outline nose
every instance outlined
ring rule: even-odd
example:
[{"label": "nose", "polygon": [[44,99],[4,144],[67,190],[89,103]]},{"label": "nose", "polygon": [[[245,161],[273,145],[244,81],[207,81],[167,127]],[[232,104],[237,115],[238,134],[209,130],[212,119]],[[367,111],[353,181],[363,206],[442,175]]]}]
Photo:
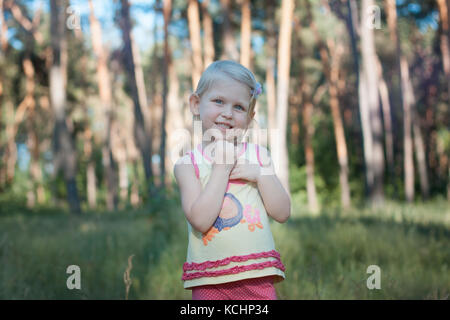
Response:
[{"label": "nose", "polygon": [[228,119],[231,119],[232,117],[232,107],[231,105],[227,105],[223,108],[222,112],[222,116]]}]

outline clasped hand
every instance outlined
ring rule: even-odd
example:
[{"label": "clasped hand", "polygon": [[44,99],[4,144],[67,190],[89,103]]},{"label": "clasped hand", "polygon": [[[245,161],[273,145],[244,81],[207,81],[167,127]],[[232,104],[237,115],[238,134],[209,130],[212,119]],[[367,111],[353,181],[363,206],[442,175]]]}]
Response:
[{"label": "clasped hand", "polygon": [[216,140],[211,146],[211,155],[213,159],[215,167],[219,167],[229,172],[229,179],[240,179],[256,183],[261,175],[261,169],[258,164],[250,163],[247,159],[243,158],[238,159],[239,157],[240,148],[242,148],[242,145],[235,146],[234,144],[225,140]]}]

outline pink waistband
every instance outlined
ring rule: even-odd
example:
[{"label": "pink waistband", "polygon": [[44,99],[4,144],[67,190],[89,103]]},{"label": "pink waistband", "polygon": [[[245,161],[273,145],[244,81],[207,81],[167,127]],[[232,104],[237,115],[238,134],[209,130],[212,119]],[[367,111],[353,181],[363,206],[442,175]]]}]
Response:
[{"label": "pink waistband", "polygon": [[[255,253],[247,255],[229,257],[224,259],[213,261],[207,261],[200,263],[184,263],[182,280],[190,280],[203,277],[212,277],[238,273],[251,270],[262,269],[270,267],[275,267],[285,272],[285,268],[281,261],[279,252],[272,250],[265,252]],[[240,266],[236,266],[231,268],[213,271],[201,271],[188,273],[187,271],[200,270],[205,270],[211,268],[215,268],[229,264],[231,262],[243,262],[252,259],[268,258],[271,257],[276,258],[276,260],[267,261],[263,262]]]}]

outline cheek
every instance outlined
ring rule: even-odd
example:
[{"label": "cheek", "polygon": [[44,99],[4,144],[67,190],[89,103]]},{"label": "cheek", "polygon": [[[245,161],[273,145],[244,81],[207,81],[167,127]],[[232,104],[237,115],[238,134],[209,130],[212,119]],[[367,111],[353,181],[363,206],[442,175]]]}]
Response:
[{"label": "cheek", "polygon": [[201,105],[200,108],[200,115],[203,121],[204,120],[208,120],[215,119],[218,115],[220,113],[217,109],[216,107],[209,105]]},{"label": "cheek", "polygon": [[235,121],[236,125],[240,127],[241,128],[247,128],[250,122],[248,117],[247,114],[239,113],[239,114],[235,116]]}]

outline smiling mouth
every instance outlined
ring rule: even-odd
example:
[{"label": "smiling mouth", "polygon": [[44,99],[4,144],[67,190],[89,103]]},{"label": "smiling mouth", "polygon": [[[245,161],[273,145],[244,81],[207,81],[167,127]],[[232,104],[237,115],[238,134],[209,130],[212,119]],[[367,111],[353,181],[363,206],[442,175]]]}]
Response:
[{"label": "smiling mouth", "polygon": [[215,125],[218,126],[218,127],[226,130],[227,129],[231,129],[234,127],[230,125],[225,123],[216,122]]}]

